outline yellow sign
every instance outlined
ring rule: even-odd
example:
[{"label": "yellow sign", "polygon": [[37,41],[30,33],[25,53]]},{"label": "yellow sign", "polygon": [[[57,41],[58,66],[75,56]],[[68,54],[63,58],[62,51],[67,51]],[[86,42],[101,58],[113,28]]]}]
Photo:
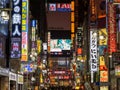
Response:
[{"label": "yellow sign", "polygon": [[41,41],[39,40],[37,40],[37,53],[39,54],[41,51]]},{"label": "yellow sign", "polygon": [[71,32],[74,33],[75,29],[75,23],[71,23]]},{"label": "yellow sign", "polygon": [[74,12],[71,12],[71,22],[74,22],[75,20]]},{"label": "yellow sign", "polygon": [[100,56],[100,66],[103,65],[105,65],[105,61],[103,56]]},{"label": "yellow sign", "polygon": [[75,3],[74,1],[71,1],[71,11],[74,11]]},{"label": "yellow sign", "polygon": [[107,39],[108,35],[106,29],[106,28],[99,30],[99,45],[107,45]]}]

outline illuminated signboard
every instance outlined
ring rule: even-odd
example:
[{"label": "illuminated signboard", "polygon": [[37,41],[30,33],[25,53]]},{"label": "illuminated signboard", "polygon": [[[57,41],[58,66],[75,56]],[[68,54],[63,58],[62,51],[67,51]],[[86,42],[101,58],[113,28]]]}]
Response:
[{"label": "illuminated signboard", "polygon": [[53,11],[64,12],[70,12],[71,10],[71,4],[67,3],[56,3],[58,4],[54,3],[49,3],[49,11]]},{"label": "illuminated signboard", "polygon": [[13,4],[11,5],[13,5],[12,16],[12,36],[15,37],[21,37],[21,0],[13,0]]},{"label": "illuminated signboard", "polygon": [[37,20],[36,22],[36,20],[32,20],[31,25],[32,23],[31,27],[32,25],[32,41],[35,41],[36,27]]},{"label": "illuminated signboard", "polygon": [[26,0],[22,0],[22,56],[21,61],[27,61],[28,59],[28,1]]},{"label": "illuminated signboard", "polygon": [[31,63],[27,63],[29,64],[21,64],[21,71],[24,72],[33,72],[35,69],[33,64]]},{"label": "illuminated signboard", "polygon": [[11,41],[11,56],[9,57],[14,58],[20,58],[21,56],[21,41],[20,43],[21,39],[19,38],[12,38]]},{"label": "illuminated signboard", "polygon": [[26,61],[27,59],[27,53],[28,47],[27,45],[28,41],[27,43],[28,39],[27,36],[27,32],[22,32],[22,61]]},{"label": "illuminated signboard", "polygon": [[97,32],[95,31],[90,31],[90,59],[91,71],[97,71],[98,66],[97,65],[98,63],[97,56],[98,58],[97,53]]},{"label": "illuminated signboard", "polygon": [[57,9],[56,7],[57,11],[66,12],[70,12],[71,10],[71,4],[67,3],[58,3],[57,5]]},{"label": "illuminated signboard", "polygon": [[21,8],[22,4],[21,0],[12,0],[13,4],[12,5],[13,10],[12,8],[12,34],[11,43],[11,47],[10,58],[20,58],[21,56],[21,50],[20,52],[21,47],[20,49],[21,43],[21,38],[20,40],[21,36],[21,13],[22,15],[21,10],[22,12]]},{"label": "illuminated signboard", "polygon": [[100,71],[100,82],[108,82],[108,71]]},{"label": "illuminated signboard", "polygon": [[116,11],[115,13],[116,10],[115,5],[111,4],[113,3],[108,2],[107,6],[108,4],[108,51],[109,53],[116,52],[117,48],[116,39]]}]

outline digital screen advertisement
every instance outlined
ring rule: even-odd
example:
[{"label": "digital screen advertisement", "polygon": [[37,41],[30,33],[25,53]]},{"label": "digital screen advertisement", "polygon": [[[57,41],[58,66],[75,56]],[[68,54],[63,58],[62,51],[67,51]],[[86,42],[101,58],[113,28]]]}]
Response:
[{"label": "digital screen advertisement", "polygon": [[62,50],[70,50],[71,46],[71,40],[69,39],[51,39],[50,44],[50,52],[62,52]]}]

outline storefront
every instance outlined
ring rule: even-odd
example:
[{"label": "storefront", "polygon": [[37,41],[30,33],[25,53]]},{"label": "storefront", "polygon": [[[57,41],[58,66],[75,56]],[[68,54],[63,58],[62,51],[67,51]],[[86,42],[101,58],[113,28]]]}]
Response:
[{"label": "storefront", "polygon": [[17,78],[17,86],[18,90],[23,90],[23,75],[19,75],[18,73]]},{"label": "storefront", "polygon": [[10,86],[10,90],[18,90],[17,87],[17,82],[16,84],[17,79],[17,75],[15,73],[11,72],[9,72],[9,80]]},{"label": "storefront", "polygon": [[9,86],[9,70],[4,68],[0,68],[0,90],[8,90]]}]

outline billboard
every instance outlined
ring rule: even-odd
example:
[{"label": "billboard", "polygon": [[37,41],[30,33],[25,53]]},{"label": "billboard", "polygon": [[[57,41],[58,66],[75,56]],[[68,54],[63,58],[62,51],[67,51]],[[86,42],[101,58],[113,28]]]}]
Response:
[{"label": "billboard", "polygon": [[71,40],[69,39],[51,39],[50,44],[50,52],[62,52],[62,50],[70,50],[71,48]]}]

